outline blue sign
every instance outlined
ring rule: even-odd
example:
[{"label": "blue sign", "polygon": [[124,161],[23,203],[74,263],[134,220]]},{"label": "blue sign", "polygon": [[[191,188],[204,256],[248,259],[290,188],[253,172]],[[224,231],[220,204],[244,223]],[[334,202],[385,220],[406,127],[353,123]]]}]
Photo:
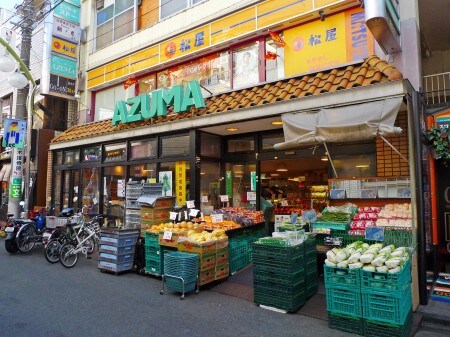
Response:
[{"label": "blue sign", "polygon": [[54,9],[54,16],[79,24],[80,22],[80,8],[71,4],[67,3],[63,1],[63,2]]},{"label": "blue sign", "polygon": [[4,135],[2,143],[2,146],[5,147],[24,148],[24,140],[26,132],[26,120],[21,120],[11,119],[7,118],[4,122]]},{"label": "blue sign", "polygon": [[383,241],[384,239],[384,228],[372,227],[366,227],[365,232],[365,238],[366,240],[379,241]]},{"label": "blue sign", "polygon": [[51,55],[50,64],[50,73],[51,73],[65,77],[72,78],[76,78],[77,76],[77,62],[72,60],[71,60],[61,57],[55,55]]},{"label": "blue sign", "polygon": [[310,210],[308,211],[302,211],[302,216],[303,222],[308,223],[310,223],[316,221],[317,217],[315,210]]},{"label": "blue sign", "polygon": [[72,4],[79,7],[81,6],[81,0],[65,0],[65,2]]},{"label": "blue sign", "polygon": [[332,189],[330,190],[329,199],[345,199],[346,197],[346,190],[344,189]]}]

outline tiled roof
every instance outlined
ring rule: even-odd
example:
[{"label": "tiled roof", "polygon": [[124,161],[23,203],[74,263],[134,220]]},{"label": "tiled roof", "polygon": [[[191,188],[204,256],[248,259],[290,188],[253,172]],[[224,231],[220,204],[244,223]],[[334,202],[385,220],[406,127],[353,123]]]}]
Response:
[{"label": "tiled roof", "polygon": [[362,63],[312,74],[295,77],[240,90],[233,91],[209,97],[205,99],[206,108],[197,109],[193,107],[189,112],[178,114],[171,114],[171,108],[168,108],[168,116],[132,123],[113,125],[110,119],[78,126],[70,128],[53,139],[53,143],[79,139],[111,133],[123,130],[141,127],[183,119],[213,114],[281,101],[347,89],[359,86],[363,86],[395,80],[402,79],[402,75],[394,66],[375,56],[371,56]]}]

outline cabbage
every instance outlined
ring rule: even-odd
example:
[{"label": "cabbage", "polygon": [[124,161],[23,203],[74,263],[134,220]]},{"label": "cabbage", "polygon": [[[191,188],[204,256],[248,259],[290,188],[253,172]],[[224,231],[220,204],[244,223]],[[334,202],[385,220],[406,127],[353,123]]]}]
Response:
[{"label": "cabbage", "polygon": [[368,243],[364,243],[360,246],[366,249],[370,248],[369,247],[369,244]]},{"label": "cabbage", "polygon": [[391,257],[401,257],[405,255],[405,252],[404,252],[400,250],[397,251],[396,249],[395,251],[391,253]]},{"label": "cabbage", "polygon": [[382,266],[387,260],[386,256],[380,255],[378,256],[374,259],[373,260],[371,263],[373,266],[378,267]]},{"label": "cabbage", "polygon": [[342,268],[347,268],[348,266],[348,261],[341,261],[343,262],[339,262],[337,265],[337,267]]},{"label": "cabbage", "polygon": [[374,247],[367,249],[368,250],[364,253],[370,253],[376,255],[378,255],[379,249],[375,247]]},{"label": "cabbage", "polygon": [[332,267],[336,267],[336,264],[332,262],[331,262],[327,259],[325,259],[325,264],[328,266]]},{"label": "cabbage", "polygon": [[362,269],[366,271],[376,271],[376,270],[375,266],[369,264],[369,265],[362,266],[364,267]]},{"label": "cabbage", "polygon": [[359,262],[359,260],[362,254],[360,253],[362,252],[356,252],[354,253],[349,257],[347,261],[349,262],[347,263],[354,263]]},{"label": "cabbage", "polygon": [[363,267],[363,263],[359,262],[355,263],[353,263],[348,265],[349,268],[352,269],[359,269]]},{"label": "cabbage", "polygon": [[373,258],[374,260],[375,255],[372,253],[367,253],[366,251],[366,253],[360,256],[360,261],[363,263],[368,263],[372,262]]},{"label": "cabbage", "polygon": [[395,250],[395,246],[394,245],[390,245],[385,247],[383,247],[380,251],[379,249],[379,253],[383,253],[386,252],[390,253]]},{"label": "cabbage", "polygon": [[391,269],[401,266],[402,262],[402,259],[398,258],[392,258],[388,260],[385,263],[386,266]]},{"label": "cabbage", "polygon": [[347,256],[348,257],[346,253],[343,250],[339,251],[336,255],[336,262],[341,262],[347,260]]},{"label": "cabbage", "polygon": [[337,248],[333,248],[332,251],[336,256],[337,254],[337,253],[341,250]]},{"label": "cabbage", "polygon": [[355,251],[355,248],[351,247],[346,247],[344,250],[344,251],[348,256],[352,255]]},{"label": "cabbage", "polygon": [[408,252],[407,251],[406,247],[399,247],[394,250],[395,251],[400,251],[404,253]]},{"label": "cabbage", "polygon": [[336,256],[334,252],[331,250],[326,253],[327,258],[329,261],[329,262],[333,263],[333,264],[337,262],[336,260]]},{"label": "cabbage", "polygon": [[379,250],[383,248],[383,245],[380,243],[375,243],[377,244],[373,244],[369,246],[369,249],[375,248]]},{"label": "cabbage", "polygon": [[395,273],[398,273],[401,269],[401,267],[395,267],[397,268],[390,269],[389,268],[388,273],[393,273],[391,274]]},{"label": "cabbage", "polygon": [[384,272],[384,273],[388,272],[388,267],[384,265],[385,266],[380,266],[376,268],[377,272]]}]

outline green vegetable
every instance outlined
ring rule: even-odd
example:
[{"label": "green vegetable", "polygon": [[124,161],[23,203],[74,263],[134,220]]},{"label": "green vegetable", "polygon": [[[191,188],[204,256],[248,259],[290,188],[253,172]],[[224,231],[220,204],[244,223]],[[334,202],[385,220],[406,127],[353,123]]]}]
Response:
[{"label": "green vegetable", "polygon": [[325,259],[325,263],[327,266],[336,267],[336,264],[332,262],[331,262],[327,259]]},{"label": "green vegetable", "polygon": [[380,266],[376,268],[377,272],[384,272],[384,273],[388,272],[388,267],[384,265],[385,266]]},{"label": "green vegetable", "polygon": [[375,256],[373,253],[369,253],[368,252],[364,253],[364,254],[360,256],[360,262],[365,263],[371,263]]},{"label": "green vegetable", "polygon": [[362,269],[366,271],[376,271],[376,270],[375,266],[371,265],[364,265]]},{"label": "green vegetable", "polygon": [[355,263],[353,263],[348,265],[349,269],[359,269],[363,267],[363,263],[359,262]]}]

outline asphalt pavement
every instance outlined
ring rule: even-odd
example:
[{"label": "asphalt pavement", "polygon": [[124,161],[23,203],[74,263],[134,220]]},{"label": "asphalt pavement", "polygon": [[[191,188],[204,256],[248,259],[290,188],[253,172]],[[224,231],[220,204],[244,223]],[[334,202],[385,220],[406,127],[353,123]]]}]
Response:
[{"label": "asphalt pavement", "polygon": [[328,328],[327,318],[317,319],[298,314],[285,314],[263,309],[248,301],[209,290],[202,290],[197,294],[187,294],[183,301],[178,294],[168,291],[160,296],[161,280],[154,277],[128,273],[117,275],[99,272],[96,259],[86,259],[81,255],[75,268],[66,269],[60,263],[50,264],[45,260],[42,247],[34,248],[30,254],[20,254],[10,255],[4,249],[4,241],[0,240],[0,337],[38,337],[42,336],[61,337],[103,337],[151,336],[182,337],[263,336],[342,337],[355,335]]}]

